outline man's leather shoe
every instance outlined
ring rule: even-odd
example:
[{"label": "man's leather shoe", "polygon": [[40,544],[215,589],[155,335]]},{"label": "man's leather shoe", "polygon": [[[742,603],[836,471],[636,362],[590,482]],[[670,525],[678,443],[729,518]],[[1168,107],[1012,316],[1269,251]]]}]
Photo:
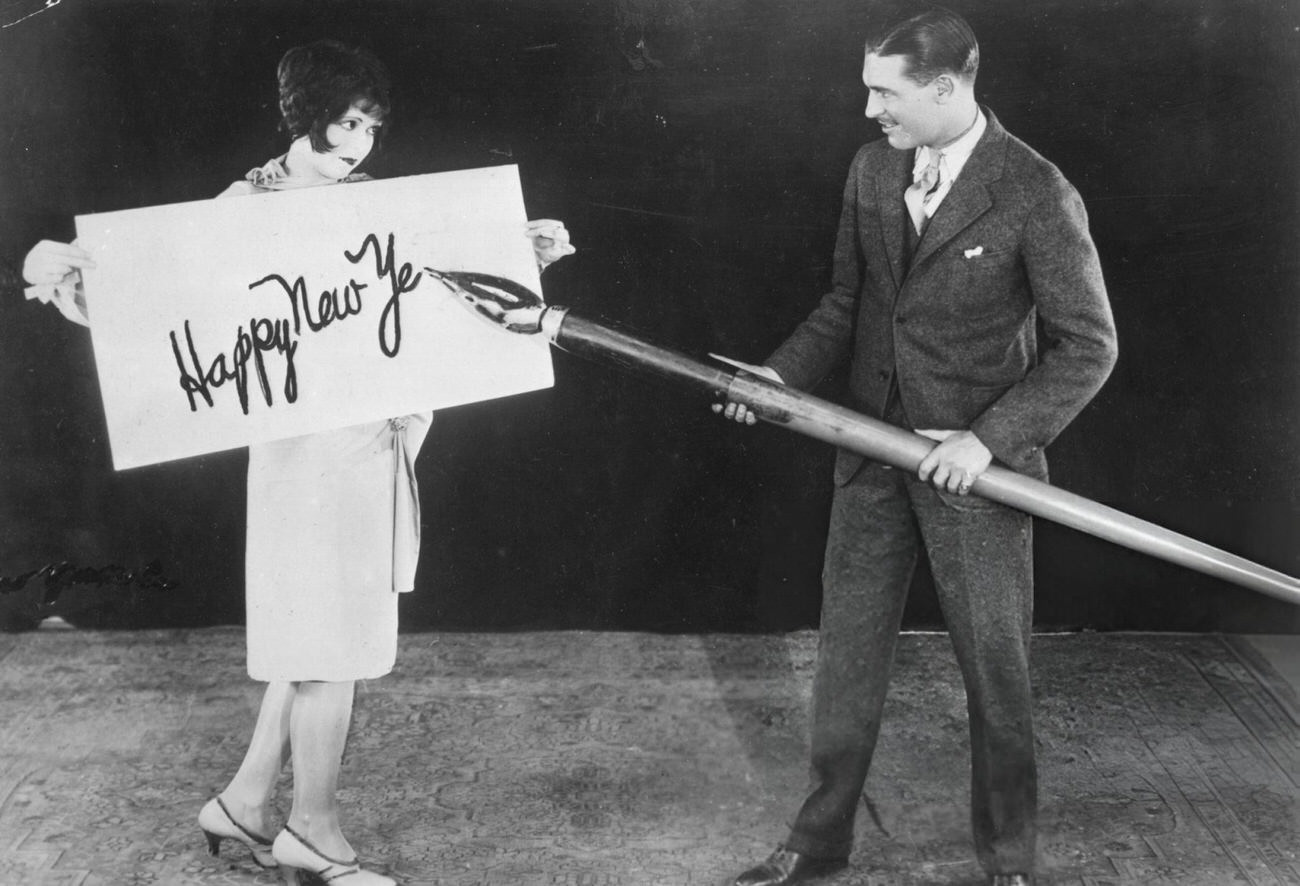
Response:
[{"label": "man's leather shoe", "polygon": [[1033,882],[1032,877],[1026,874],[996,874],[991,876],[989,882],[990,886],[1033,886]]},{"label": "man's leather shoe", "polygon": [[791,886],[833,873],[847,866],[847,858],[815,858],[779,847],[763,863],[742,873],[735,880],[732,886]]}]

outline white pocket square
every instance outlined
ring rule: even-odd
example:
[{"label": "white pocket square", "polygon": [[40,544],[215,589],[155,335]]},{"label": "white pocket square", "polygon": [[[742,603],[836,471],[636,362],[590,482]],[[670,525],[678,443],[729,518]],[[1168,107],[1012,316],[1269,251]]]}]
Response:
[{"label": "white pocket square", "polygon": [[969,248],[964,250],[964,258],[969,259],[983,255],[984,250],[984,246],[976,246],[978,247]]}]

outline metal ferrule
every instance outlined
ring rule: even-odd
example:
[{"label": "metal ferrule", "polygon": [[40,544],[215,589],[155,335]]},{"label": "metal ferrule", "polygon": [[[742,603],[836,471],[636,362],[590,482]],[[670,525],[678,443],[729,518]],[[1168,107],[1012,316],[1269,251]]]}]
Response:
[{"label": "metal ferrule", "polygon": [[544,309],[540,319],[540,330],[550,342],[555,343],[568,310],[563,306],[549,306]]}]

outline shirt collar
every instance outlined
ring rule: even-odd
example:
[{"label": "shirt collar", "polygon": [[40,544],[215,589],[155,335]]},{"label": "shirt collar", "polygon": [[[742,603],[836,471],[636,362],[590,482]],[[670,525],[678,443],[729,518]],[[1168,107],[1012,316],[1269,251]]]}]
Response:
[{"label": "shirt collar", "polygon": [[[982,109],[977,108],[977,118],[969,129],[955,141],[940,152],[940,180],[945,183],[956,179],[964,167],[974,149],[987,128],[987,121]],[[927,146],[917,148],[913,172],[915,178],[930,164],[930,156],[933,149]]]}]

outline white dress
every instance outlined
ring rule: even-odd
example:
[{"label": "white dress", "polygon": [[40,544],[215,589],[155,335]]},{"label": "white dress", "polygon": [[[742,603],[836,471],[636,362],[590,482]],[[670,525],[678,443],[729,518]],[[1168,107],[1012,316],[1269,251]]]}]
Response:
[{"label": "white dress", "polygon": [[246,614],[249,676],[261,681],[345,681],[379,677],[391,671],[396,656],[399,591],[411,591],[419,540],[419,511],[413,460],[429,429],[431,412],[401,420],[381,421],[249,447],[246,565]]},{"label": "white dress", "polygon": [[[432,412],[249,446],[245,588],[248,667],[251,678],[263,681],[346,681],[379,677],[391,671],[396,657],[398,594],[412,589],[419,544],[420,519],[414,462],[431,424]],[[248,182],[235,183],[222,196],[263,193],[288,185],[265,181],[256,169]]]}]

